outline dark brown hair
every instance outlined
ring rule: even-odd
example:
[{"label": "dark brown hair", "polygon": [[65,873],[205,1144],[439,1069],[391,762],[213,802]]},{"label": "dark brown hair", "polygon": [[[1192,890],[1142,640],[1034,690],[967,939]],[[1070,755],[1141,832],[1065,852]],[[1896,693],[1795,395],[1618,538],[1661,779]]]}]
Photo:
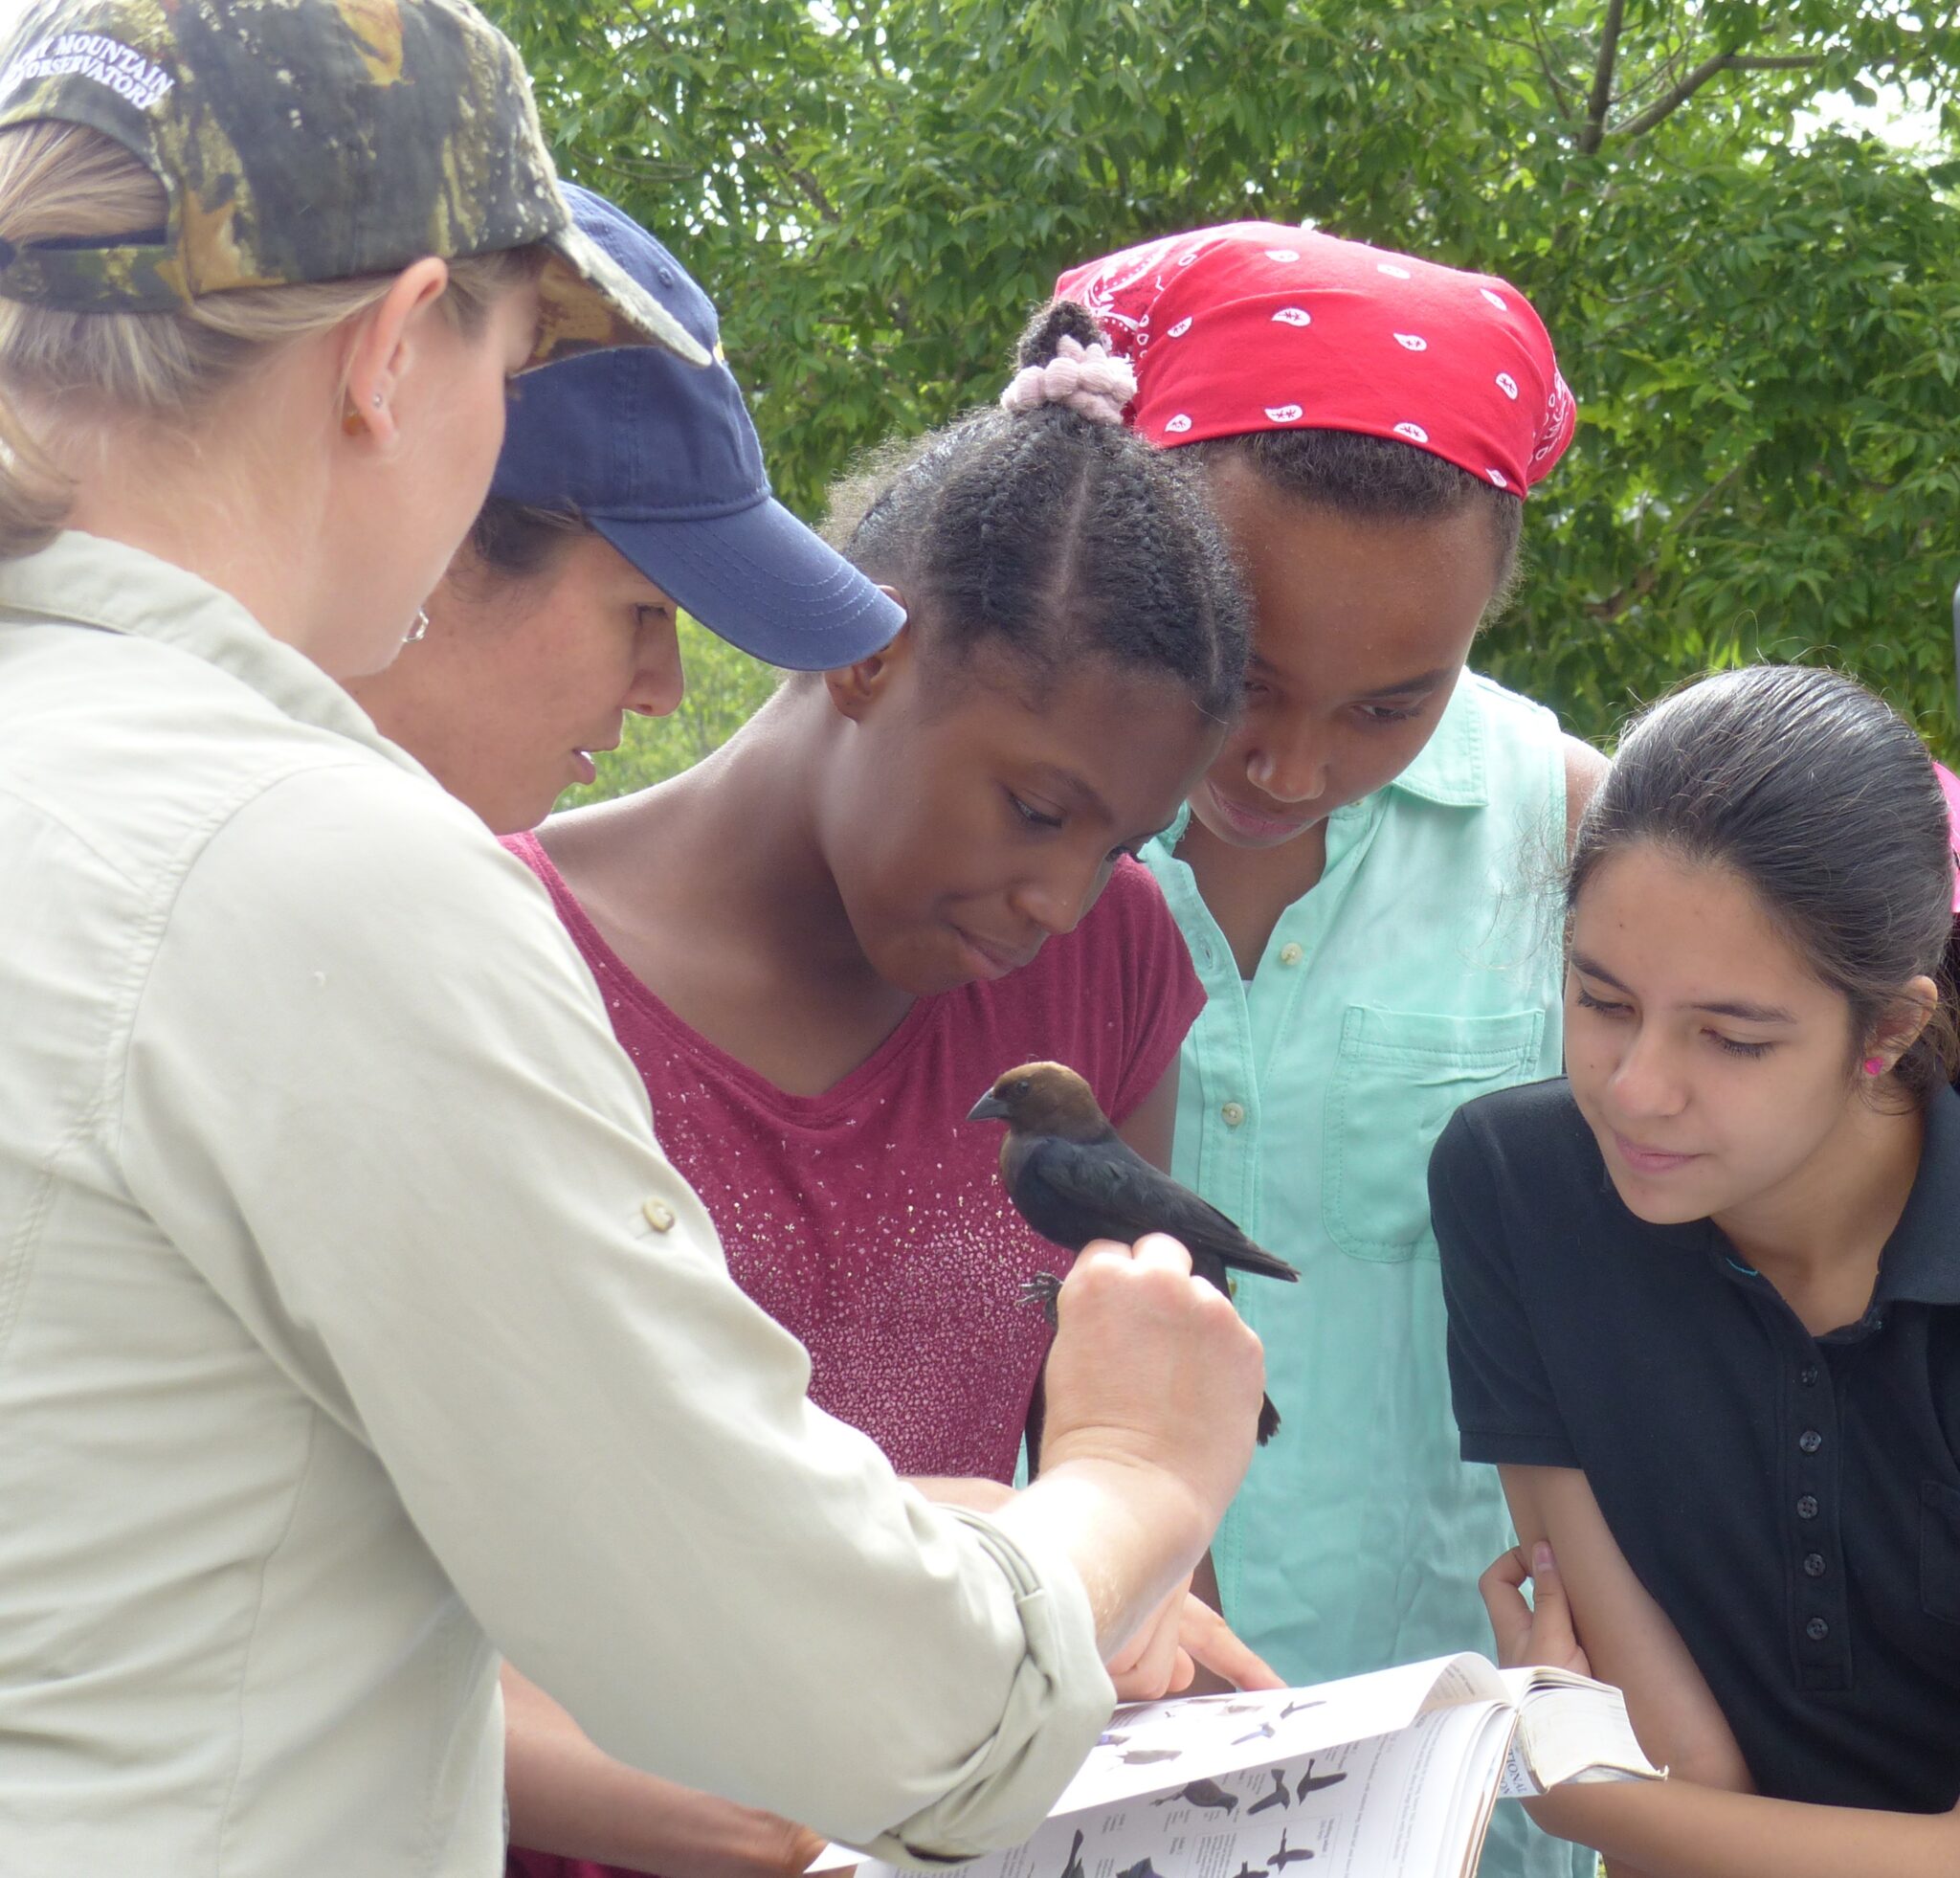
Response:
[{"label": "dark brown hair", "polygon": [[1860,1058],[1901,1008],[1904,986],[1924,973],[1940,987],[1938,1009],[1894,1071],[1903,1086],[1921,1098],[1960,1068],[1960,1025],[1956,1025],[1952,837],[1944,798],[1924,743],[1888,705],[1847,676],[1801,666],[1758,666],[1698,681],[1648,710],[1630,728],[1578,831],[1568,878],[1568,915],[1603,860],[1637,841],[1656,842],[1691,863],[1724,866],[1747,883],[1818,979],[1846,997]]},{"label": "dark brown hair", "polygon": [[546,571],[571,541],[596,532],[582,515],[573,510],[555,510],[494,497],[487,500],[472,524],[465,546],[477,571],[505,579],[527,579]]}]

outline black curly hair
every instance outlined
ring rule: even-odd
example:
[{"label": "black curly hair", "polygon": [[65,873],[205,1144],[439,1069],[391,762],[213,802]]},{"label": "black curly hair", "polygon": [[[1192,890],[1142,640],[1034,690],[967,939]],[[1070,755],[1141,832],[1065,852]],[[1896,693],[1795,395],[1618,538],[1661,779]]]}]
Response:
[{"label": "black curly hair", "polygon": [[[863,573],[901,592],[926,656],[951,667],[985,647],[1010,654],[1037,681],[1085,657],[1099,656],[1126,670],[1159,673],[1183,684],[1203,713],[1226,721],[1239,708],[1248,643],[1248,606],[1198,477],[1173,454],[1156,451],[1120,425],[1099,423],[1057,403],[1019,414],[990,407],[881,456],[832,494],[833,537]],[[1022,367],[1053,361],[1065,335],[1086,345],[1103,338],[1093,314],[1062,302],[1050,308],[1022,337],[1016,361]]]}]

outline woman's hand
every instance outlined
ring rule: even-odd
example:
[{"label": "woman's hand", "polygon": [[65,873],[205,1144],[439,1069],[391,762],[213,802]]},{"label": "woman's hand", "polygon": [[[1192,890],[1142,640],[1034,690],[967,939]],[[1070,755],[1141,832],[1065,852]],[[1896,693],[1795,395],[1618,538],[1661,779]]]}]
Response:
[{"label": "woman's hand", "polygon": [[1250,1460],[1263,1381],[1263,1351],[1226,1295],[1192,1275],[1187,1249],[1166,1235],[1149,1235],[1131,1246],[1093,1241],[1077,1258],[1058,1299],[1059,1328],[1045,1370],[1044,1473],[1064,1460],[1096,1460],[1174,1481],[1187,1490],[1194,1516],[1195,1550],[1202,1550],[1236,1492]]},{"label": "woman's hand", "polygon": [[1236,1636],[1219,1614],[1190,1592],[1190,1578],[1156,1609],[1143,1627],[1106,1665],[1122,1701],[1151,1700],[1188,1688],[1200,1664],[1236,1688],[1278,1688],[1286,1686],[1274,1670]]},{"label": "woman's hand", "polygon": [[[1132,1246],[1096,1241],[1080,1253],[1060,1293],[1058,1329],[1045,1370],[1046,1419],[1040,1475],[992,1518],[1003,1532],[1064,1550],[1081,1577],[1105,1664],[1149,1633],[1139,1662],[1168,1688],[1178,1646],[1163,1638],[1164,1622],[1239,1485],[1251,1456],[1264,1375],[1261,1347],[1223,1293],[1194,1278],[1187,1250],[1168,1236],[1151,1235]],[[1216,1643],[1200,1619],[1193,1633],[1208,1652]]]},{"label": "woman's hand", "polygon": [[[1576,1635],[1569,1604],[1550,1545],[1542,1539],[1532,1547],[1528,1558],[1523,1546],[1503,1553],[1479,1578],[1479,1587],[1494,1632],[1500,1666],[1552,1666],[1590,1677],[1592,1669]],[[1522,1592],[1526,1580],[1533,1586],[1532,1599],[1528,1604]]]}]

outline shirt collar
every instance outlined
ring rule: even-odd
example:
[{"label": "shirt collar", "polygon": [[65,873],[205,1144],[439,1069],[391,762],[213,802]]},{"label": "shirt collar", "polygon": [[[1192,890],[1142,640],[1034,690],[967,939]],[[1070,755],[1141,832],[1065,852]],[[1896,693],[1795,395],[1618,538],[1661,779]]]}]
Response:
[{"label": "shirt collar", "polygon": [[1943,1084],[1927,1104],[1921,1162],[1907,1203],[1885,1248],[1874,1295],[1874,1304],[1901,1300],[1942,1306],[1960,1305],[1960,1234],[1954,1227],[1960,1217],[1960,1095]]},{"label": "shirt collar", "polygon": [[291,718],[351,739],[416,773],[425,773],[412,757],[386,739],[343,687],[300,651],[272,637],[237,601],[193,573],[138,548],[78,530],[66,530],[34,554],[0,563],[0,614],[113,632],[167,645],[227,672]]},{"label": "shirt collar", "polygon": [[1484,717],[1478,692],[1481,682],[1466,670],[1460,673],[1450,700],[1431,738],[1409,765],[1387,787],[1448,807],[1484,807],[1489,802]]}]

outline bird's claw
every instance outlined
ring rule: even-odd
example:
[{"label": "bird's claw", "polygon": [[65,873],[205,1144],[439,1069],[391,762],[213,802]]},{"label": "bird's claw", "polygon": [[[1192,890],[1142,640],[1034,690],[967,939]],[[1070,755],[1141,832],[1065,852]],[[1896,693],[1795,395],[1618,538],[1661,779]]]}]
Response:
[{"label": "bird's claw", "polygon": [[1058,1323],[1058,1295],[1062,1282],[1055,1273],[1039,1272],[1025,1280],[1020,1291],[1020,1301],[1025,1304],[1038,1303],[1051,1331],[1057,1330]]}]

